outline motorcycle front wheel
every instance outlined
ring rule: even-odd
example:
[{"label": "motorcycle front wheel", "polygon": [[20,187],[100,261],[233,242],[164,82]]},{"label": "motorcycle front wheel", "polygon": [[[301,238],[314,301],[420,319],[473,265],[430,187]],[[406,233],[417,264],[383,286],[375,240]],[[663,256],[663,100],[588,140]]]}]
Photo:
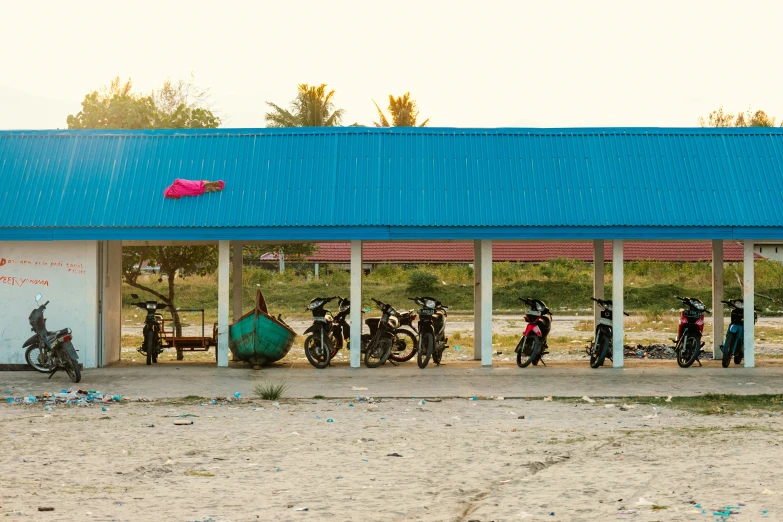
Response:
[{"label": "motorcycle front wheel", "polygon": [[722,368],[728,368],[730,364],[734,350],[734,348],[736,341],[736,334],[733,332],[729,332],[726,337],[726,340],[723,347],[722,364]]},{"label": "motorcycle front wheel", "polygon": [[407,362],[416,354],[417,338],[413,333],[404,329],[402,329],[395,331],[395,335],[392,352],[389,357],[392,361],[399,362]]},{"label": "motorcycle front wheel", "polygon": [[321,342],[320,335],[311,335],[306,338],[304,345],[305,354],[309,362],[317,369],[324,369],[329,366],[332,355],[332,349],[330,345],[330,341],[328,336],[324,336],[324,346],[321,346]]},{"label": "motorcycle front wheel", "polygon": [[153,360],[153,354],[156,348],[154,344],[153,336],[152,336],[151,332],[148,332],[145,338],[146,363],[146,365],[151,365]]},{"label": "motorcycle front wheel", "polygon": [[376,368],[384,364],[389,357],[392,349],[392,340],[387,337],[382,337],[378,342],[373,345],[368,346],[365,356],[365,366],[369,368]]},{"label": "motorcycle front wheel", "polygon": [[433,354],[434,348],[434,338],[433,334],[429,332],[426,332],[420,335],[420,344],[417,355],[417,363],[419,368],[423,369],[428,365],[429,361]]},{"label": "motorcycle front wheel", "polygon": [[686,336],[677,353],[677,361],[679,366],[683,368],[688,368],[693,364],[698,357],[700,349],[698,339],[692,336]]},{"label": "motorcycle front wheel", "polygon": [[[523,339],[522,347],[517,353],[517,363],[519,367],[524,368],[530,365],[533,361],[537,361],[540,355],[540,343],[541,341],[539,337],[533,335],[529,335]],[[527,351],[528,357],[523,361],[523,357],[525,357]]]},{"label": "motorcycle front wheel", "polygon": [[590,367],[594,369],[598,368],[603,365],[608,352],[609,340],[603,333],[599,332],[596,336],[593,349],[590,360]]},{"label": "motorcycle front wheel", "polygon": [[42,373],[50,373],[53,369],[50,358],[46,354],[45,349],[43,349],[37,344],[33,344],[26,349],[25,356],[26,362],[35,370]]},{"label": "motorcycle front wheel", "polygon": [[78,361],[65,354],[63,357],[65,366],[65,370],[72,382],[76,383],[80,382],[81,376]]}]

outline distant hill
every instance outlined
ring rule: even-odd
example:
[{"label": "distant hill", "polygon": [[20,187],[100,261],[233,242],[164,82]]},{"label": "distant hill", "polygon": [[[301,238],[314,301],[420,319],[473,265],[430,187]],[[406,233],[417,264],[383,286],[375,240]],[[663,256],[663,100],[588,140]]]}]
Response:
[{"label": "distant hill", "polygon": [[67,115],[78,111],[80,107],[78,103],[74,104],[63,101],[32,95],[0,84],[0,129],[4,130],[39,129],[49,129],[66,128],[66,119]]}]

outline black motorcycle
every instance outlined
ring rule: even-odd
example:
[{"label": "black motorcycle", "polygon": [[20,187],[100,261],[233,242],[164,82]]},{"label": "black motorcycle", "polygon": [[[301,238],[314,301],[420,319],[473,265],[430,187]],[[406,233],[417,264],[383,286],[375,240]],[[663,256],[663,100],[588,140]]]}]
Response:
[{"label": "black motorcycle", "polygon": [[[156,311],[164,309],[169,305],[153,301],[131,303],[142,310],[146,311],[145,323],[143,331],[143,336],[144,340],[142,346],[137,350],[141,353],[146,356],[146,364],[150,365],[157,362],[158,356],[163,350],[160,336],[161,326],[161,317]],[[137,294],[130,294],[135,299],[140,299]]]},{"label": "black motorcycle", "polygon": [[[725,341],[721,346],[722,354],[722,366],[725,368],[729,367],[732,357],[733,357],[735,364],[740,364],[744,356],[744,301],[740,298],[721,302],[727,305],[731,308],[731,315],[730,324],[727,330]],[[758,313],[762,310],[754,308],[754,325],[758,318]]]},{"label": "black motorcycle", "polygon": [[417,313],[413,310],[409,310],[401,313],[398,312],[396,317],[399,321],[399,326],[395,329],[393,345],[389,360],[396,362],[407,362],[416,354],[419,342],[418,332],[413,322],[417,319]]},{"label": "black motorcycle", "polygon": [[[328,367],[331,360],[350,338],[350,326],[347,320],[350,310],[350,300],[338,296],[330,297],[317,297],[311,300],[307,308],[313,315],[313,323],[304,333],[306,337],[304,345],[304,350],[308,360],[314,367],[321,369]],[[336,316],[332,316],[329,310],[324,307],[334,299],[338,299],[339,312]]]},{"label": "black motorcycle", "polygon": [[373,298],[371,300],[377,304],[382,314],[380,318],[369,318],[365,320],[370,330],[369,340],[364,351],[364,363],[369,368],[375,368],[384,364],[391,355],[396,338],[396,331],[400,325],[397,311],[390,305]]},{"label": "black motorcycle", "polygon": [[552,315],[546,304],[537,299],[525,298],[519,298],[528,305],[528,309],[525,313],[525,320],[527,324],[525,331],[523,335],[515,349],[516,355],[516,360],[519,367],[524,368],[532,364],[536,365],[540,362],[546,366],[543,360],[543,355],[547,354],[547,338],[551,328],[552,319]]},{"label": "black motorcycle", "polygon": [[[603,365],[606,358],[612,360],[613,348],[613,311],[612,300],[604,300],[591,297],[592,300],[602,308],[595,326],[595,334],[593,342],[588,349],[588,354],[590,357],[590,368],[597,368]],[[624,312],[625,317],[630,315]]]},{"label": "black motorcycle", "polygon": [[436,365],[440,364],[443,352],[448,348],[445,333],[446,318],[448,308],[435,298],[426,296],[422,297],[409,298],[421,307],[418,312],[419,318],[419,341],[417,351],[417,365],[422,369],[426,367],[431,358]]},{"label": "black motorcycle", "polygon": [[675,349],[677,356],[678,365],[683,368],[690,367],[695,361],[702,365],[698,360],[701,350],[705,343],[701,341],[704,325],[704,317],[705,313],[710,313],[699,299],[686,297],[682,297],[674,296],[686,306],[681,313],[677,339],[672,341],[676,342]]},{"label": "black motorcycle", "polygon": [[[78,383],[81,379],[77,352],[72,343],[72,329],[67,328],[53,332],[47,331],[44,313],[49,300],[32,311],[28,318],[32,331],[36,333],[24,343],[23,348],[26,348],[25,357],[28,363],[36,370],[43,373],[49,373],[49,379],[59,370],[65,370],[72,382]],[[36,304],[41,300],[41,294],[35,296]]]}]

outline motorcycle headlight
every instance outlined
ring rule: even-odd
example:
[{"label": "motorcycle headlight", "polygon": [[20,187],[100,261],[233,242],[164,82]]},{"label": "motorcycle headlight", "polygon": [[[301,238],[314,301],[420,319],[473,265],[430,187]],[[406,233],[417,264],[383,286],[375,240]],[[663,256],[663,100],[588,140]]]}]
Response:
[{"label": "motorcycle headlight", "polygon": [[437,303],[435,300],[430,299],[426,299],[425,298],[424,303],[426,307],[434,309],[436,307]]},{"label": "motorcycle headlight", "polygon": [[741,301],[736,301],[735,304],[736,308],[740,309],[744,309],[744,303]]},{"label": "motorcycle headlight", "polygon": [[611,304],[607,304],[606,306],[605,304],[605,309],[608,311],[612,311],[613,309]]},{"label": "motorcycle headlight", "polygon": [[323,301],[321,300],[315,300],[317,301],[313,301],[308,305],[308,309],[312,310],[317,308],[321,305]]},{"label": "motorcycle headlight", "polygon": [[147,303],[146,306],[147,310],[155,310],[156,308],[156,304],[152,303]]},{"label": "motorcycle headlight", "polygon": [[695,302],[693,303],[695,308],[700,311],[704,311],[706,309],[705,305],[700,302]]}]

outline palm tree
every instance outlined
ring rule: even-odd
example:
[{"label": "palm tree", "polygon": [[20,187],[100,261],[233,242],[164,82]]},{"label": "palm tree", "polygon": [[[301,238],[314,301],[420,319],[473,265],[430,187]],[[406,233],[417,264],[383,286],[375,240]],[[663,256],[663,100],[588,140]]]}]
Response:
[{"label": "palm tree", "polygon": [[[417,126],[417,118],[419,114],[417,107],[416,101],[411,98],[408,91],[402,96],[395,97],[389,94],[389,103],[388,110],[392,119],[392,125],[390,125],[388,120],[376,102],[373,100],[379,115],[380,122],[375,122],[375,127],[388,127],[392,126],[399,127],[412,127]],[[429,118],[419,125],[421,127],[426,126],[429,121]]]},{"label": "palm tree", "polygon": [[290,111],[270,102],[266,102],[273,110],[265,114],[268,127],[313,127],[340,126],[344,110],[339,108],[335,110],[332,101],[335,91],[326,92],[327,84],[322,84],[316,87],[305,84],[299,84],[296,98],[292,101]]}]

